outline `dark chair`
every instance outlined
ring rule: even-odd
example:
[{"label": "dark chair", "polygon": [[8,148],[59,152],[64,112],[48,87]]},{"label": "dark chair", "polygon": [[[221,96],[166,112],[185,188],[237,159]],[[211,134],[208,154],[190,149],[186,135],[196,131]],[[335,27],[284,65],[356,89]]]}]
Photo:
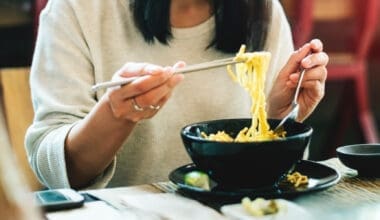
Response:
[{"label": "dark chair", "polygon": [[[338,122],[329,133],[330,134],[328,146],[328,155],[335,155],[335,150],[337,146],[341,145],[346,131],[347,131],[354,121],[358,121],[361,134],[365,142],[370,143],[374,143],[379,142],[378,132],[370,106],[369,97],[369,90],[367,64],[367,55],[374,37],[376,27],[378,8],[378,0],[346,0],[341,2],[341,6],[340,10],[334,10],[341,12],[339,16],[334,17],[332,13],[330,17],[316,17],[314,22],[318,22],[319,30],[326,30],[326,41],[335,40],[327,43],[331,45],[339,42],[342,43],[341,48],[332,48],[329,54],[330,58],[330,62],[328,66],[328,76],[327,81],[332,82],[337,81],[345,83],[345,87],[343,89],[343,93],[338,106]],[[335,27],[330,24],[336,24]]]},{"label": "dark chair", "polygon": [[34,0],[33,3],[33,27],[34,35],[35,39],[37,35],[39,21],[39,17],[40,13],[42,10],[46,5],[48,0]]},{"label": "dark chair", "polygon": [[310,39],[313,27],[313,8],[314,0],[303,0],[299,1],[291,0],[281,0],[284,7],[287,17],[292,29],[293,43],[294,41],[295,48],[298,48],[306,42],[308,42]]}]

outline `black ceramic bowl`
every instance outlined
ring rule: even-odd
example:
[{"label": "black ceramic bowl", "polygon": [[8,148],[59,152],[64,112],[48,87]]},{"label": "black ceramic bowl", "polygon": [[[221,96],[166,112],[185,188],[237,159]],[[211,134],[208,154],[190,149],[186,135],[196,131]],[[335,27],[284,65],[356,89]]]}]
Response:
[{"label": "black ceramic bowl", "polygon": [[[223,119],[196,123],[185,126],[180,133],[185,147],[192,160],[199,169],[207,173],[214,180],[225,187],[242,188],[246,188],[272,186],[301,159],[306,148],[310,143],[313,129],[309,126],[298,122],[285,123],[284,127],[287,133],[286,138],[282,139],[268,141],[243,143],[235,142],[224,142],[210,141],[205,139],[200,136],[200,132],[205,132],[206,134],[215,133],[218,131],[225,131],[233,137],[244,127],[249,127],[251,123],[251,119]],[[268,120],[272,128],[278,124],[280,120]]]},{"label": "black ceramic bowl", "polygon": [[350,145],[338,147],[336,151],[338,157],[343,164],[350,168],[357,170],[360,176],[373,177],[380,177],[380,171],[378,168],[380,164],[380,144],[357,144],[355,145]]}]

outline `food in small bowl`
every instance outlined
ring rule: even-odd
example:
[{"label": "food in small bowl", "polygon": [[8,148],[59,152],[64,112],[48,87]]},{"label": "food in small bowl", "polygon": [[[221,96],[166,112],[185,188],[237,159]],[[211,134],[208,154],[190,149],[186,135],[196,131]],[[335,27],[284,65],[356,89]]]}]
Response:
[{"label": "food in small bowl", "polygon": [[357,170],[359,175],[367,177],[380,177],[380,170],[377,168],[380,164],[380,144],[356,144],[354,145],[349,145],[338,147],[336,151],[338,157],[343,164],[350,168]]},{"label": "food in small bowl", "polygon": [[[283,126],[286,132],[286,137],[269,140],[249,142],[232,142],[216,141],[205,139],[201,133],[211,134],[220,131],[224,131],[232,137],[235,137],[242,129],[251,125],[251,119],[246,118],[244,119],[225,119],[201,122],[188,125],[181,130],[181,136],[186,150],[198,169],[209,175],[217,184],[227,188],[244,188],[267,187],[273,187],[283,176],[287,174],[302,157],[305,150],[310,143],[313,130],[306,124],[290,121]],[[275,127],[281,120],[269,119],[268,122],[271,127]]]}]

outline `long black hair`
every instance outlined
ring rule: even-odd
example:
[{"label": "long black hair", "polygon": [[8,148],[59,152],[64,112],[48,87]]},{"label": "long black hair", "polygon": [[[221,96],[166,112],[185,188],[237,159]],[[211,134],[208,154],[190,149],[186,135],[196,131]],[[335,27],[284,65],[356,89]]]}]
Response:
[{"label": "long black hair", "polygon": [[[249,51],[262,50],[264,46],[269,26],[271,14],[271,0],[213,0],[213,4],[216,24],[216,34],[209,46],[215,46],[218,50],[231,53],[236,52],[240,48],[241,44],[246,44]],[[146,42],[153,43],[155,38],[160,42],[167,45],[172,37],[170,25],[170,0],[130,0],[134,17],[134,21],[137,27],[141,32]]]}]

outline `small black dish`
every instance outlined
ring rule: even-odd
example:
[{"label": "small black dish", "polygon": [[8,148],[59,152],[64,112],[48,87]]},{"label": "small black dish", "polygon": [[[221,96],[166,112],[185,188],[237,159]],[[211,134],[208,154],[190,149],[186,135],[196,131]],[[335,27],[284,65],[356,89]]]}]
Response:
[{"label": "small black dish", "polygon": [[353,145],[350,145],[338,147],[336,151],[338,157],[343,164],[350,168],[354,169],[358,171],[358,175],[364,177],[380,177],[380,171],[378,168],[380,164],[380,144],[357,144]]},{"label": "small black dish", "polygon": [[[300,187],[296,188],[289,184],[288,183],[280,182],[274,186],[255,188],[236,188],[226,187],[219,185],[214,180],[210,180],[210,191],[205,190],[187,185],[184,182],[184,177],[187,173],[198,169],[195,164],[189,164],[178,168],[172,171],[169,175],[169,179],[178,186],[178,192],[189,197],[204,201],[211,201],[236,202],[247,196],[251,198],[258,197],[263,197],[267,199],[272,198],[293,198],[299,195],[325,189],[335,184],[339,181],[340,177],[339,173],[334,169],[325,165],[311,161],[303,160],[296,164],[295,170],[309,177],[309,182],[307,186]],[[248,169],[240,171],[249,175],[254,171]]]}]

